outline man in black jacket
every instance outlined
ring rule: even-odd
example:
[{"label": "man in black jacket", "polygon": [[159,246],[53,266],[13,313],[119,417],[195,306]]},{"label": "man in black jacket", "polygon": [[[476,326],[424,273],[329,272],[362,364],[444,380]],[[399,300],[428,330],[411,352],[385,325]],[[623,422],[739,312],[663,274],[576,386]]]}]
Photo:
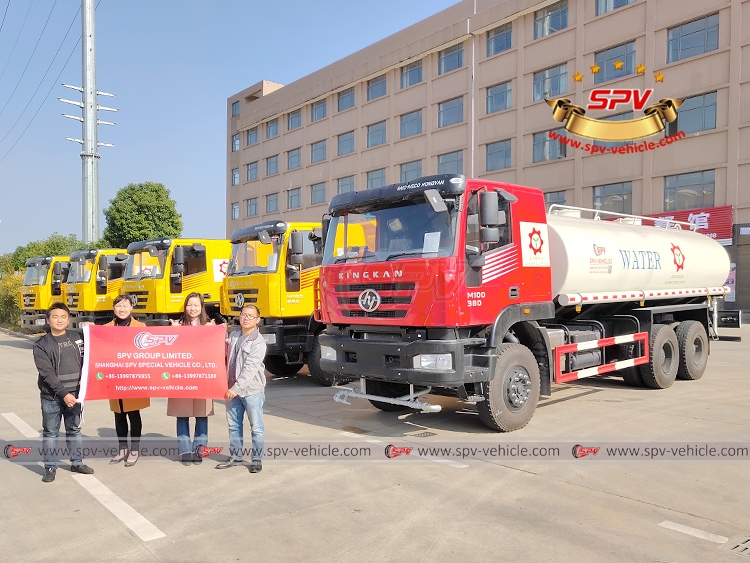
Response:
[{"label": "man in black jacket", "polygon": [[61,418],[65,423],[66,440],[70,455],[71,471],[84,474],[93,474],[94,470],[82,463],[82,443],[80,428],[82,415],[81,406],[77,401],[83,360],[83,336],[81,332],[68,329],[70,316],[68,307],[61,303],[54,303],[47,311],[47,320],[51,331],[37,340],[33,350],[34,359],[38,372],[38,386],[40,390],[43,428],[43,443],[45,472],[42,481],[46,483],[55,480],[58,457],[56,450]]}]

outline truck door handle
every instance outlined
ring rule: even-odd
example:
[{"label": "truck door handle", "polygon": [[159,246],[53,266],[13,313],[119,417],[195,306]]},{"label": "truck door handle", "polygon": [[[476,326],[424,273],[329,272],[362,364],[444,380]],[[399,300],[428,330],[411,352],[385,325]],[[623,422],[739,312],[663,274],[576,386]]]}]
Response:
[{"label": "truck door handle", "polygon": [[509,288],[509,298],[514,299],[518,299],[519,297],[520,291],[518,287],[514,286]]}]

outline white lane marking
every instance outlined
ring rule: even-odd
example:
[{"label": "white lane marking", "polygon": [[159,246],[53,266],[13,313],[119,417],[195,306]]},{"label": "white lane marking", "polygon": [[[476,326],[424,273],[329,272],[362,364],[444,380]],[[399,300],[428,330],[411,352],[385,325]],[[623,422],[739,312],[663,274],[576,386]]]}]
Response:
[{"label": "white lane marking", "polygon": [[2,413],[2,416],[26,437],[29,438],[35,438],[39,437],[41,433],[37,430],[32,427],[14,413]]},{"label": "white lane marking", "polygon": [[72,478],[76,481],[116,517],[139,537],[143,541],[149,541],[165,537],[165,534],[98,480],[90,475],[72,475]]},{"label": "white lane marking", "polygon": [[[461,468],[466,468],[470,466],[466,464],[462,464],[446,459],[423,456],[415,454],[413,457],[417,457],[423,459],[434,462],[446,464],[454,467]],[[339,432],[339,435],[356,438],[365,442],[372,443],[384,443],[383,441],[372,439],[367,439],[362,436],[355,434],[347,432]]]},{"label": "white lane marking", "polygon": [[728,538],[708,532],[683,525],[669,521],[664,521],[658,524],[659,526],[686,534],[720,544],[728,542]]}]

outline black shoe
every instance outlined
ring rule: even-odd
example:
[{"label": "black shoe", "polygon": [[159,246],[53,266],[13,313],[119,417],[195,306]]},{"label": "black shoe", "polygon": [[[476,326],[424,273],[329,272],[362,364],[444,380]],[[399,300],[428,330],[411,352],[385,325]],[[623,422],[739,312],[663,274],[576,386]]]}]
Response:
[{"label": "black shoe", "polygon": [[186,466],[187,466],[191,465],[192,461],[192,454],[188,453],[183,453],[185,454],[181,454],[181,463]]},{"label": "black shoe", "polygon": [[262,463],[260,460],[256,460],[251,462],[249,470],[250,473],[257,473],[261,471],[262,471]]},{"label": "black shoe", "polygon": [[193,453],[192,456],[192,463],[198,465],[196,464],[201,464],[203,460],[203,458],[197,454]]},{"label": "black shoe", "polygon": [[224,469],[232,467],[239,466],[243,465],[243,460],[239,460],[231,458],[226,461],[219,463],[214,467],[217,469]]},{"label": "black shoe", "polygon": [[42,477],[42,482],[47,483],[51,482],[55,480],[56,473],[56,469],[54,468],[45,468],[45,472],[43,478]]},{"label": "black shoe", "polygon": [[90,467],[82,463],[77,465],[72,465],[70,470],[73,472],[84,474],[93,474],[94,470]]}]

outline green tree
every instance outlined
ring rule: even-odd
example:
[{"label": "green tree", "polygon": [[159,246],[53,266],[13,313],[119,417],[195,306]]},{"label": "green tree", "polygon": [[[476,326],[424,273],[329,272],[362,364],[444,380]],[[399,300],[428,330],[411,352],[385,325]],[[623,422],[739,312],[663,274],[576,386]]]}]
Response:
[{"label": "green tree", "polygon": [[11,260],[12,271],[17,271],[24,268],[26,260],[33,257],[44,256],[53,256],[57,255],[66,256],[74,251],[83,249],[87,246],[73,234],[65,236],[57,233],[54,233],[46,239],[31,242],[24,246],[20,246],[13,252]]},{"label": "green tree", "polygon": [[114,248],[125,248],[132,242],[162,237],[176,238],[180,236],[182,229],[181,215],[176,211],[176,202],[171,199],[169,190],[159,183],[145,182],[138,184],[130,184],[119,190],[114,199],[110,200],[110,206],[104,210],[106,225],[103,236],[104,240]]}]

